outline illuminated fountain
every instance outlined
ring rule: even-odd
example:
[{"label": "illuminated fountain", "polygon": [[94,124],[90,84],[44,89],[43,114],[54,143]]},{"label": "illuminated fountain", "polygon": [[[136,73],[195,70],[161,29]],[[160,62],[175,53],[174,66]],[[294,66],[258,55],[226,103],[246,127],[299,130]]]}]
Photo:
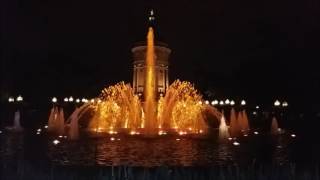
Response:
[{"label": "illuminated fountain", "polygon": [[57,131],[59,135],[63,135],[64,133],[65,121],[63,108],[60,108],[59,115],[57,121],[58,121],[57,126]]},{"label": "illuminated fountain", "polygon": [[19,131],[20,131],[24,128],[21,127],[20,120],[21,114],[20,116],[20,111],[19,110],[15,112],[14,117],[14,122],[13,129]]},{"label": "illuminated fountain", "polygon": [[104,89],[99,99],[92,103],[87,103],[87,108],[93,110],[93,116],[90,121],[89,126],[89,130],[95,132],[103,132],[111,134],[121,131],[128,132],[133,135],[137,133],[149,134],[152,133],[157,134],[160,132],[175,132],[181,134],[195,134],[204,133],[207,131],[206,116],[203,112],[208,112],[213,116],[218,117],[220,113],[214,108],[204,104],[202,99],[195,88],[188,82],[182,82],[177,80],[171,85],[170,85],[164,97],[160,97],[160,100],[154,102],[155,106],[153,110],[154,112],[153,121],[147,126],[147,117],[144,111],[142,103],[138,96],[134,94],[132,89],[129,85],[122,82]]},{"label": "illuminated fountain", "polygon": [[274,135],[280,134],[281,130],[279,127],[278,122],[276,118],[277,117],[273,117],[272,119],[271,128],[271,134]]},{"label": "illuminated fountain", "polygon": [[79,129],[78,120],[79,120],[78,116],[79,112],[79,108],[76,108],[74,112],[71,114],[70,118],[70,122],[69,126],[70,125],[68,133],[69,138],[72,140],[78,139],[79,137]]},{"label": "illuminated fountain", "polygon": [[56,107],[52,107],[49,115],[48,124],[48,131],[51,132],[55,131],[57,116],[58,118],[58,112],[56,111],[58,111]]},{"label": "illuminated fountain", "polygon": [[238,115],[239,119],[238,122],[242,132],[246,133],[250,128],[249,129],[249,124],[247,114],[245,110],[241,111],[243,112],[239,112],[239,117]]},{"label": "illuminated fountain", "polygon": [[228,126],[226,125],[226,121],[224,116],[223,114],[220,121],[219,130],[219,140],[222,141],[223,141],[229,138],[230,136],[228,130]]},{"label": "illuminated fountain", "polygon": [[48,131],[55,134],[62,135],[64,134],[64,130],[65,126],[64,112],[62,108],[58,109],[58,107],[52,107],[49,117],[48,124]]},{"label": "illuminated fountain", "polygon": [[155,124],[156,120],[156,110],[155,99],[156,87],[155,62],[154,41],[154,35],[153,28],[149,27],[148,35],[147,36],[147,40],[146,69],[144,97],[145,99],[145,127],[146,133],[153,134],[155,133],[155,128],[156,128]]},{"label": "illuminated fountain", "polygon": [[230,133],[232,137],[237,137],[240,133],[241,130],[240,129],[237,117],[236,118],[236,113],[234,108],[231,109],[230,120]]},{"label": "illuminated fountain", "polygon": [[[163,63],[163,54],[156,54],[155,50],[165,52],[170,52],[169,48],[160,47],[155,45],[153,28],[150,25],[147,35],[147,45],[137,47],[133,50],[137,55],[139,64],[135,64],[134,83],[133,88],[128,84],[121,82],[115,85],[103,89],[99,97],[85,104],[74,112],[68,120],[68,132],[70,139],[77,139],[79,135],[79,123],[81,123],[82,115],[87,114],[84,119],[88,122],[86,126],[88,131],[96,133],[106,133],[110,134],[125,133],[131,135],[142,134],[146,136],[164,135],[168,133],[172,133],[181,135],[192,134],[206,134],[208,127],[206,122],[211,116],[216,120],[220,120],[221,114],[215,108],[204,103],[202,97],[190,82],[176,80],[167,88],[168,77],[162,72],[166,70],[166,65],[158,62]],[[140,89],[143,78],[143,93]],[[138,77],[136,73],[145,72]],[[158,87],[162,88],[160,94]],[[138,56],[144,54],[146,56]],[[159,62],[156,61],[159,57]],[[143,64],[143,57],[145,62]]]},{"label": "illuminated fountain", "polygon": [[18,110],[14,113],[14,117],[13,126],[7,127],[5,128],[10,131],[17,132],[23,131],[23,129],[20,122],[21,116],[20,111]]}]

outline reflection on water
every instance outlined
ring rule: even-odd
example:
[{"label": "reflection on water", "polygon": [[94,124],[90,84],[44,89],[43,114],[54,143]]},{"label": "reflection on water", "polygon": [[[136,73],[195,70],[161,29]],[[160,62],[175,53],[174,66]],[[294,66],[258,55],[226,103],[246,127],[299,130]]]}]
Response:
[{"label": "reflection on water", "polygon": [[241,141],[241,146],[233,146],[232,141],[224,143],[218,143],[213,138],[201,139],[166,137],[151,139],[124,137],[117,137],[113,138],[107,137],[108,138],[86,139],[72,142],[66,141],[56,146],[49,142],[49,156],[55,163],[67,165],[82,165],[117,166],[121,165],[136,166],[160,166],[164,165],[173,166],[197,166],[218,165],[241,164],[248,164],[254,162],[267,162],[279,164],[283,164],[290,161],[290,141],[269,139],[262,141],[254,137],[247,137]]},{"label": "reflection on water", "polygon": [[233,141],[229,141],[222,143],[213,137],[202,138],[180,137],[174,137],[170,136],[151,139],[139,137],[121,136],[98,138],[82,138],[78,141],[69,141],[61,138],[61,144],[55,145],[52,142],[53,138],[49,138],[44,135],[29,135],[25,133],[16,134],[10,133],[5,133],[1,135],[0,157],[5,164],[27,160],[33,163],[39,162],[41,164],[50,165],[50,164],[86,166],[121,166],[119,165],[148,167],[155,166],[198,166],[219,165],[242,164],[250,164],[253,162],[267,162],[279,164],[283,164],[291,161],[291,156],[293,149],[291,145],[293,140],[285,136],[274,137],[259,135],[260,136],[252,135],[238,139],[240,146],[233,146]]},{"label": "reflection on water", "polygon": [[180,166],[206,165],[214,162],[216,164],[225,163],[232,160],[232,153],[227,144],[217,144],[207,139],[195,139],[181,138],[178,140],[174,137],[151,139],[119,137],[113,139],[113,142],[110,138],[94,139],[89,139],[76,142],[67,142],[63,143],[58,146],[50,145],[50,155],[52,159],[64,164],[76,164],[99,165],[111,165],[115,166],[120,165],[145,166],[175,165]]}]

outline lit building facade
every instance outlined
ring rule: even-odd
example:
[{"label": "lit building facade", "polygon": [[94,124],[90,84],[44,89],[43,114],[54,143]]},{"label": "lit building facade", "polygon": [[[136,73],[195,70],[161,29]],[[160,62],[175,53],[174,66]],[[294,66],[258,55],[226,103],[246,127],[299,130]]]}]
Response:
[{"label": "lit building facade", "polygon": [[[155,59],[156,67],[155,65],[156,81],[156,88],[158,95],[158,96],[165,93],[169,85],[169,59],[171,52],[171,50],[169,49],[167,44],[159,42],[155,42]],[[145,84],[146,67],[145,63],[146,59],[146,53],[147,49],[146,42],[140,42],[135,44],[135,45],[131,50],[131,51],[133,55],[133,87],[135,94],[138,94],[143,95]]]}]

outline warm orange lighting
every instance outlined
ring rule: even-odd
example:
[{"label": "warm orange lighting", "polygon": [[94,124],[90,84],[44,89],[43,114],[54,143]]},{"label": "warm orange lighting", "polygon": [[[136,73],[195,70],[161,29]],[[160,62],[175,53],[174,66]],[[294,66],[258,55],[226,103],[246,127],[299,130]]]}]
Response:
[{"label": "warm orange lighting", "polygon": [[156,107],[155,102],[156,82],[155,67],[155,62],[154,41],[154,35],[153,28],[149,26],[149,30],[147,36],[147,43],[146,62],[146,66],[145,87],[144,93],[145,97],[145,127],[148,132],[146,133],[152,133],[153,130],[155,126],[156,120],[156,116],[155,111]]},{"label": "warm orange lighting", "polygon": [[93,112],[93,117],[89,123],[89,129],[93,129],[97,127],[102,127],[104,131],[113,134],[115,130],[119,132],[119,130],[128,129],[128,134],[132,135],[141,134],[137,130],[142,133],[158,135],[162,135],[173,130],[179,134],[184,135],[188,133],[193,134],[202,133],[206,133],[208,128],[206,121],[207,118],[206,113],[213,117],[219,117],[220,113],[213,107],[209,106],[209,101],[203,101],[201,94],[197,91],[192,83],[178,80],[174,81],[169,87],[165,89],[165,93],[157,101],[156,94],[157,87],[156,80],[156,72],[155,68],[157,55],[155,54],[154,34],[151,26],[148,31],[147,40],[146,59],[145,59],[144,96],[141,92],[137,92],[128,84],[121,82],[103,89],[101,95],[96,99],[90,101],[96,102],[89,105]]},{"label": "warm orange lighting", "polygon": [[164,131],[160,130],[158,133],[158,135],[165,135],[168,134]]},{"label": "warm orange lighting", "polygon": [[107,133],[112,134],[117,134],[117,132],[112,130],[111,130]]},{"label": "warm orange lighting", "polygon": [[179,133],[177,134],[182,135],[186,135],[188,133],[184,131],[179,131]]}]

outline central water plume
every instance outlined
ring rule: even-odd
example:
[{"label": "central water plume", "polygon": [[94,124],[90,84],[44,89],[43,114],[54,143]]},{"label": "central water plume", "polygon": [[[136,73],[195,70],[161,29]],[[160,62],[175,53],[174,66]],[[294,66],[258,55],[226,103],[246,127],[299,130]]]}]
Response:
[{"label": "central water plume", "polygon": [[155,63],[154,42],[154,35],[153,28],[149,26],[149,29],[147,37],[147,44],[146,65],[146,73],[145,80],[144,95],[145,103],[144,107],[145,111],[145,129],[146,133],[154,133],[155,128],[156,128],[155,124],[156,120],[156,110],[155,94],[156,90],[155,69]]}]

